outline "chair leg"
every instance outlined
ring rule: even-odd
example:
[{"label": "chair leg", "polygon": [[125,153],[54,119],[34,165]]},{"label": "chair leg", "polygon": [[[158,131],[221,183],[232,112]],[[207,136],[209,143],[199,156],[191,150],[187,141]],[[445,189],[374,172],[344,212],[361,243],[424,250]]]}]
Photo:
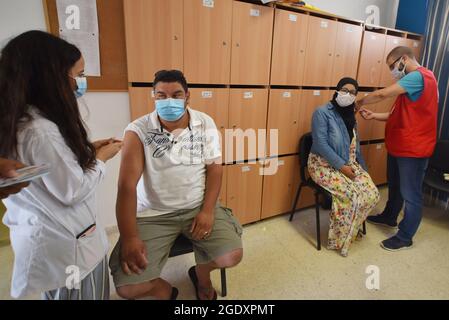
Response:
[{"label": "chair leg", "polygon": [[294,202],[292,208],[289,220],[290,222],[292,221],[295,214],[297,203],[299,199],[302,187],[303,187],[303,184],[301,183],[297,191]]},{"label": "chair leg", "polygon": [[367,234],[366,227],[366,223],[364,220],[363,224],[363,228],[362,232],[365,236]]},{"label": "chair leg", "polygon": [[321,250],[321,245],[320,226],[320,220],[319,197],[319,193],[317,192],[315,192],[315,200],[316,218],[316,228],[317,246],[317,250]]},{"label": "chair leg", "polygon": [[221,295],[222,297],[226,297],[227,295],[227,283],[226,274],[226,270],[227,269],[223,268],[220,270],[221,274],[221,284],[222,288],[221,291]]}]

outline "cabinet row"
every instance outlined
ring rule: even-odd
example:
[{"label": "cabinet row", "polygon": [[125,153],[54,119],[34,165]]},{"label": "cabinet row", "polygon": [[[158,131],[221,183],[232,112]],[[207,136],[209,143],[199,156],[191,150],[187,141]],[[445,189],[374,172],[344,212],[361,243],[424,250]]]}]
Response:
[{"label": "cabinet row", "polygon": [[[279,166],[276,175],[261,175],[261,173],[268,169],[269,164],[241,164],[224,166],[224,172],[219,200],[222,204],[232,209],[234,214],[243,225],[285,213],[290,211],[294,196],[300,182],[299,167],[299,160],[297,155],[278,158],[278,162]],[[386,183],[386,161],[387,155],[385,147],[383,143],[362,146],[362,151],[368,166],[368,170],[374,182],[378,185]],[[314,205],[314,198],[313,191],[309,188],[304,188],[297,206],[298,209],[308,207]]]},{"label": "cabinet row", "polygon": [[419,39],[407,39],[405,34],[388,35],[369,31],[364,32],[364,26],[276,8],[230,0],[205,1],[201,0],[124,0],[129,82],[152,82],[156,71],[163,69],[176,69],[183,70],[189,83],[207,84],[259,85],[334,86],[344,76],[359,77],[362,86],[383,86],[392,81],[384,62],[386,55],[396,45],[407,45],[414,48],[418,54],[421,47]]},{"label": "cabinet row", "polygon": [[[263,158],[268,156],[293,154],[298,153],[298,146],[300,137],[311,130],[311,121],[313,113],[317,108],[325,104],[332,98],[333,90],[279,89],[247,88],[190,88],[190,94],[189,105],[192,109],[204,112],[213,118],[222,136],[222,147],[225,163],[250,159]],[[245,140],[245,153],[237,157],[235,138],[232,144],[228,142],[225,146],[226,129],[240,129],[245,130],[254,129],[258,147],[264,145],[259,143],[257,130],[266,130],[266,144],[263,150],[257,150],[257,156],[247,154],[248,140]],[[133,120],[154,110],[154,104],[151,97],[151,88],[131,87],[129,91]],[[384,139],[385,123],[376,121],[367,121],[358,116],[359,138],[363,141]],[[389,112],[394,101],[390,100],[369,107],[375,112]],[[277,133],[277,149],[270,141],[276,141],[276,131]],[[359,93],[360,96],[367,93]]]}]

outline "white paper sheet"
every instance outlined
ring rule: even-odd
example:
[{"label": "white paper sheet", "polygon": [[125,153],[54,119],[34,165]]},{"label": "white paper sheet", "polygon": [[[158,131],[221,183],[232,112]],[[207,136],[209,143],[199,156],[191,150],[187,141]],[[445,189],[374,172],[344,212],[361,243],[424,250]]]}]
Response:
[{"label": "white paper sheet", "polygon": [[61,37],[79,48],[82,53],[85,60],[85,74],[88,76],[101,76],[101,67],[99,43],[99,33],[96,0],[56,0],[57,10],[60,29],[59,32]]}]

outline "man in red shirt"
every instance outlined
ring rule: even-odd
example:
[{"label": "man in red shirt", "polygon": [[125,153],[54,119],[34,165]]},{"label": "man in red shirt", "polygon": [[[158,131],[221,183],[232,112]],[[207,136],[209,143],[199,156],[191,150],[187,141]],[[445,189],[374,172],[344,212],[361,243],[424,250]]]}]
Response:
[{"label": "man in red shirt", "polygon": [[[392,73],[397,82],[386,88],[373,92],[356,102],[363,119],[370,120],[386,121],[385,141],[388,153],[387,171],[389,192],[387,205],[382,214],[375,216],[368,217],[368,222],[399,229],[396,235],[382,242],[381,246],[387,250],[394,251],[409,248],[414,244],[412,240],[418,229],[421,220],[423,203],[422,186],[429,159],[433,153],[437,137],[438,89],[437,81],[431,71],[419,65],[414,56],[413,52],[410,48],[401,46],[392,50],[387,57],[387,63]],[[365,105],[373,104],[392,97],[397,97],[390,113],[376,113],[361,107]],[[404,217],[398,227],[397,219],[405,201]]]}]

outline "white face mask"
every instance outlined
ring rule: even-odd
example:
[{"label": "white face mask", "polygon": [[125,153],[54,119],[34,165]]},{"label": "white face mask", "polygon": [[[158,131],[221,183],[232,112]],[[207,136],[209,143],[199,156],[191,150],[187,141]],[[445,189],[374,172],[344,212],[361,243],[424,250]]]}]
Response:
[{"label": "white face mask", "polygon": [[[403,78],[406,74],[405,69],[406,71],[406,66],[404,62],[403,64],[403,58],[401,58],[399,62],[391,72],[392,75],[394,79],[399,80]],[[402,62],[403,66],[403,69],[400,71],[398,66],[400,66]]]},{"label": "white face mask", "polygon": [[338,94],[336,98],[336,101],[340,107],[347,107],[351,105],[355,102],[356,97],[348,92],[346,93],[342,92],[338,92]]}]

